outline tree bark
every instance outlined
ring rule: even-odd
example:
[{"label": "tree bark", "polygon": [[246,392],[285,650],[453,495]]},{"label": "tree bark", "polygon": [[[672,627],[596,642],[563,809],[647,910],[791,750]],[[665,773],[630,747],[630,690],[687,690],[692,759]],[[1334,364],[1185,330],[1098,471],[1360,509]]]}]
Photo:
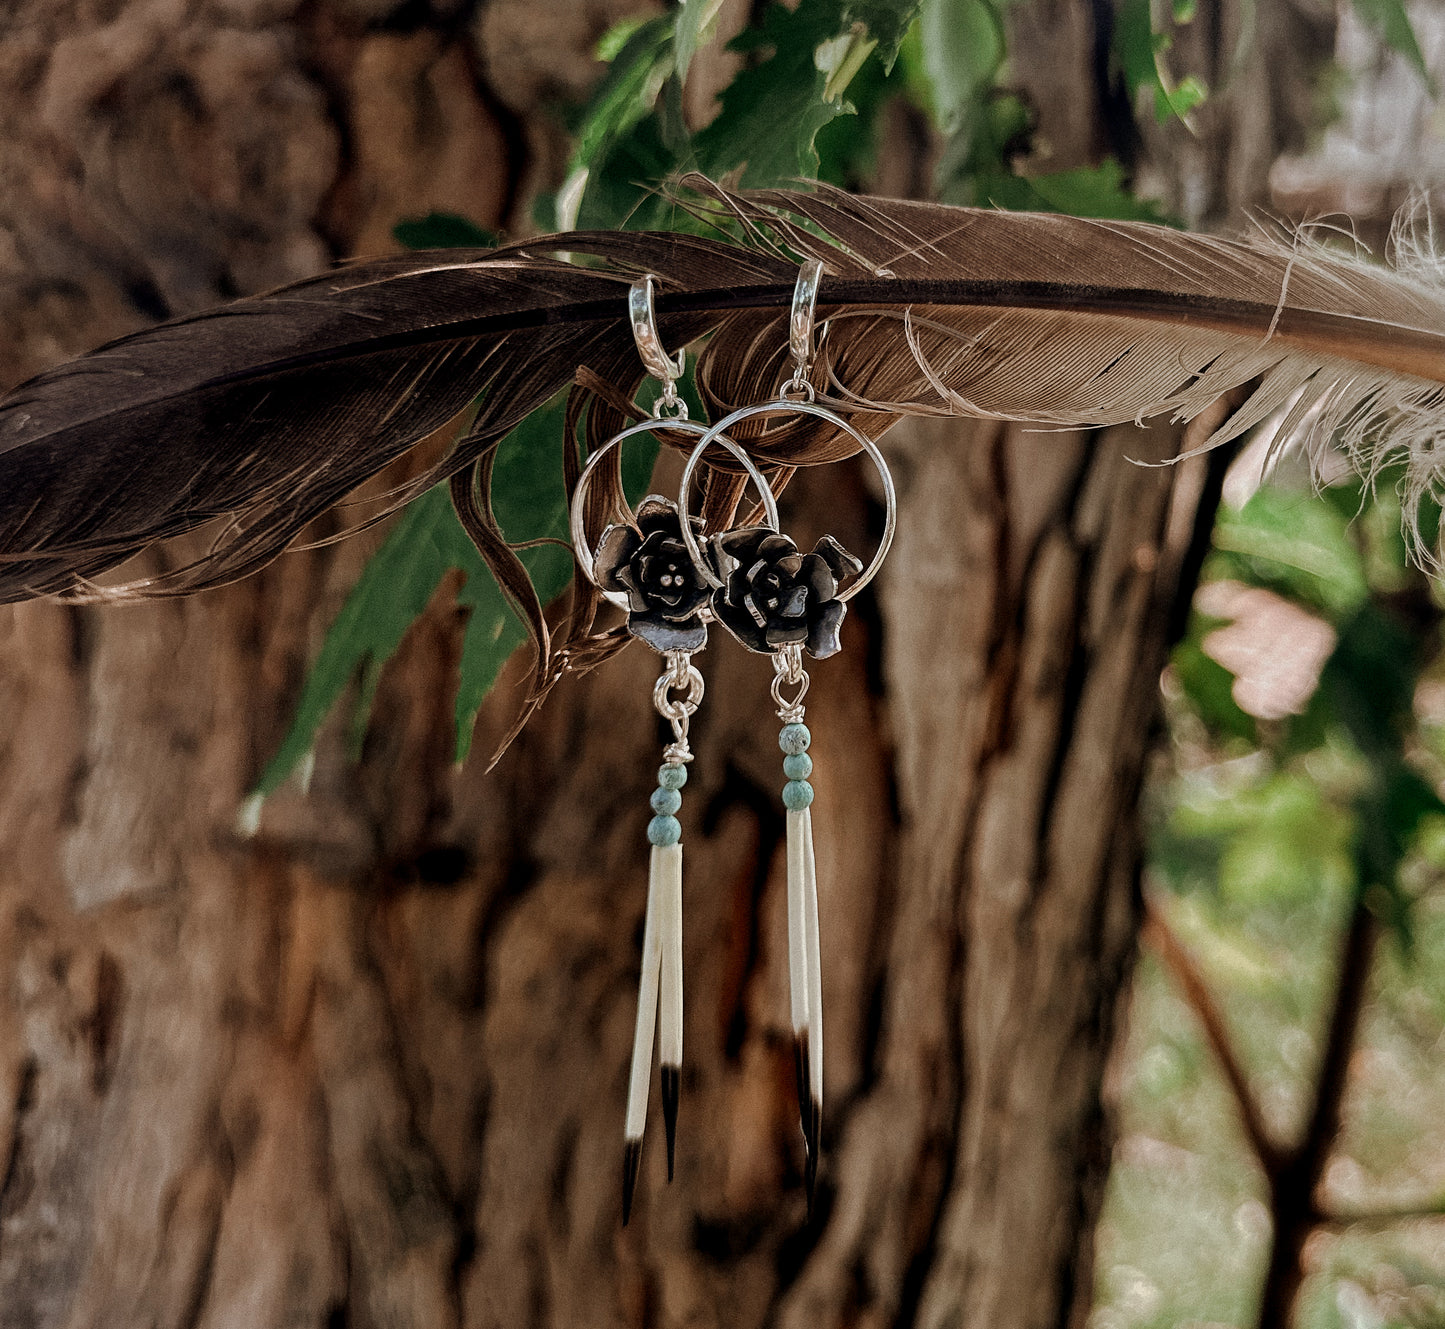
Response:
[{"label": "tree bark", "polygon": [[[384,674],[360,763],[350,760],[343,716],[327,730],[308,783],[271,799],[255,837],[237,832],[240,802],[282,733],[305,666],[375,538],[293,553],[242,585],[189,600],[99,611],[41,603],[0,611],[0,1230],[0,1327],[9,1328],[726,1325],[1082,1326],[1110,1139],[1100,1086],[1138,925],[1136,804],[1177,597],[1191,582],[1206,464],[1142,468],[1179,450],[1169,429],[1039,434],[937,421],[900,428],[888,441],[904,518],[886,573],[848,618],[844,654],[815,668],[808,716],[813,729],[828,1063],[818,1214],[806,1224],[787,1015],[779,760],[765,663],[720,645],[704,659],[709,682],[687,794],[686,1028],[677,1181],[668,1189],[655,1116],[632,1226],[619,1226],[620,1136],[644,897],[646,803],[660,748],[648,695],[658,662],[635,648],[587,680],[564,685],[494,773],[451,770],[450,697],[461,623],[442,594]],[[563,161],[544,106],[596,76],[586,52],[625,4],[498,0],[482,10],[358,0],[146,0],[122,7],[26,0],[11,7],[0,113],[0,324],[12,379],[119,332],[313,270],[331,256],[382,245],[397,215],[439,208],[514,227],[529,191]],[[867,549],[878,514],[861,471],[843,466],[790,488],[784,518]],[[477,753],[506,725],[515,695],[506,676],[481,719]]]}]

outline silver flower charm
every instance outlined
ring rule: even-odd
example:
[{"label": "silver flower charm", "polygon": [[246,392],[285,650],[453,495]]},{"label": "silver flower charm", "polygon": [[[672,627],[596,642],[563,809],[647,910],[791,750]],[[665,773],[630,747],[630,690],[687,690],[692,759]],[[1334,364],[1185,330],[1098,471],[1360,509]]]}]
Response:
[{"label": "silver flower charm", "polygon": [[802,555],[792,539],[765,527],[746,527],[719,535],[713,543],[724,586],[713,595],[713,613],[721,623],[750,650],[770,654],[790,644],[800,644],[813,658],[825,658],[840,651],[839,630],[847,605],[837,597],[841,584],[861,572],[862,564],[831,536],[822,537],[809,555]]},{"label": "silver flower charm", "polygon": [[[595,555],[596,583],[606,591],[626,593],[628,604],[627,630],[660,652],[702,650],[708,633],[703,617],[712,591],[695,566],[681,535],[680,515],[676,503],[655,494],[645,498],[636,511],[636,525],[614,524],[604,530]],[[701,519],[691,518],[694,531],[701,531]]]}]

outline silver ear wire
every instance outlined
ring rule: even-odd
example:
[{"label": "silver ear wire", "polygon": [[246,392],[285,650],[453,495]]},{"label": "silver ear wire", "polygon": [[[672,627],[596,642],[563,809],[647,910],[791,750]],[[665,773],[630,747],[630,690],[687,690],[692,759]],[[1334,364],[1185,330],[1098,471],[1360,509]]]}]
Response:
[{"label": "silver ear wire", "polygon": [[812,400],[813,391],[809,378],[814,352],[814,331],[816,303],[822,271],[822,262],[816,259],[808,259],[800,267],[792,300],[789,323],[789,348],[794,367],[791,378],[782,385],[780,395],[785,397],[793,392]]},{"label": "silver ear wire", "polygon": [[680,349],[674,358],[666,352],[657,329],[654,302],[654,277],[649,273],[632,284],[629,291],[629,319],[637,349],[647,371],[664,386],[662,396],[654,407],[654,416],[686,420],[688,412],[686,404],[676,393],[675,382],[685,372],[686,352]]}]

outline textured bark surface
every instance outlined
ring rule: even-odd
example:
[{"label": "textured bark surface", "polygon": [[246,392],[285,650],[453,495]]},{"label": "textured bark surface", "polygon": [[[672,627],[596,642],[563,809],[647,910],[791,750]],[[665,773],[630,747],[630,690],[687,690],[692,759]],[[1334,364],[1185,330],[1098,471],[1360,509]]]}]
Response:
[{"label": "textured bark surface", "polygon": [[[805,1226],[787,1016],[779,763],[765,662],[720,645],[705,660],[709,680],[687,795],[686,1042],[677,1182],[667,1189],[656,1117],[632,1227],[619,1227],[620,1134],[645,888],[643,828],[660,742],[646,699],[657,663],[638,648],[558,695],[493,774],[451,771],[450,695],[460,624],[441,596],[384,676],[361,763],[350,763],[340,716],[320,746],[309,787],[273,798],[253,839],[236,834],[237,807],[280,736],[306,664],[375,538],[292,555],[241,586],[192,600],[99,612],[39,603],[0,611],[0,1321],[5,1329],[273,1326],[782,1325],[1048,1326],[1083,1323],[1109,1136],[1099,1088],[1137,929],[1135,807],[1183,552],[1191,541],[1203,467],[1138,468],[1179,448],[1170,431],[1019,435],[991,426],[931,422],[890,437],[905,522],[884,577],[847,620],[844,654],[816,668],[811,694],[829,1064],[819,1215]],[[512,226],[531,183],[554,176],[564,149],[546,107],[596,74],[586,52],[624,4],[497,0],[482,10],[355,0],[143,0],[126,6],[23,0],[0,19],[0,334],[11,379],[131,327],[313,270],[331,255],[381,246],[396,216],[441,208]],[[878,515],[860,471],[843,467],[790,489],[787,517],[864,549]],[[475,742],[485,754],[515,699],[504,678]]]}]

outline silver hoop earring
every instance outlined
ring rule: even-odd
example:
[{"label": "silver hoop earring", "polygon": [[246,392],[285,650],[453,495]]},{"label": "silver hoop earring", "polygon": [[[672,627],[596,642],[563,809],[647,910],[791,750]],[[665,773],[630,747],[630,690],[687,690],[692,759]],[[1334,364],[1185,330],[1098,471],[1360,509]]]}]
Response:
[{"label": "silver hoop earring", "polygon": [[[875,578],[890,547],[896,530],[896,492],[888,466],[872,439],[817,401],[809,376],[814,350],[814,316],[822,265],[810,259],[799,272],[789,318],[789,347],[794,369],[773,400],[735,409],[701,435],[684,468],[678,502],[679,533],[700,579],[711,588],[711,615],[750,651],[772,656],[772,694],[782,726],[779,738],[786,781],[781,794],[786,810],[790,997],[800,1118],[806,1149],[805,1182],[811,1214],[819,1155],[823,1088],[822,1000],[818,898],[811,815],[813,765],[803,703],[810,679],[803,665],[803,653],[822,660],[842,649],[839,634],[847,603]],[[849,435],[874,464],[882,480],[886,519],[878,550],[866,568],[833,537],[825,534],[805,556],[769,513],[770,526],[742,527],[711,537],[703,550],[687,507],[694,470],[710,446],[743,421],[782,413],[812,415]]]},{"label": "silver hoop earring", "polygon": [[631,518],[605,527],[594,550],[588,544],[585,527],[586,495],[603,457],[633,437],[662,430],[699,435],[726,449],[743,465],[757,487],[768,519],[776,529],[777,511],[771,488],[753,461],[721,431],[688,419],[687,405],[676,393],[676,382],[685,368],[685,350],[672,357],[664,351],[655,324],[651,275],[634,282],[629,295],[629,319],[643,364],[663,388],[651,418],[623,429],[601,445],[588,460],[579,477],[570,506],[570,533],[575,556],[583,573],[608,602],[627,612],[627,630],[663,655],[666,664],[653,689],[653,707],[671,726],[674,738],[664,749],[647,835],[651,848],[638,1005],[624,1130],[623,1223],[629,1222],[645,1130],[654,1030],[658,1031],[661,1088],[667,1141],[668,1181],[673,1179],[682,1051],[682,849],[679,813],[690,761],[689,724],[704,695],[704,679],[691,658],[706,645],[712,590],[688,552],[697,542],[689,527],[702,521],[681,515],[677,504],[655,493],[644,498]]}]

